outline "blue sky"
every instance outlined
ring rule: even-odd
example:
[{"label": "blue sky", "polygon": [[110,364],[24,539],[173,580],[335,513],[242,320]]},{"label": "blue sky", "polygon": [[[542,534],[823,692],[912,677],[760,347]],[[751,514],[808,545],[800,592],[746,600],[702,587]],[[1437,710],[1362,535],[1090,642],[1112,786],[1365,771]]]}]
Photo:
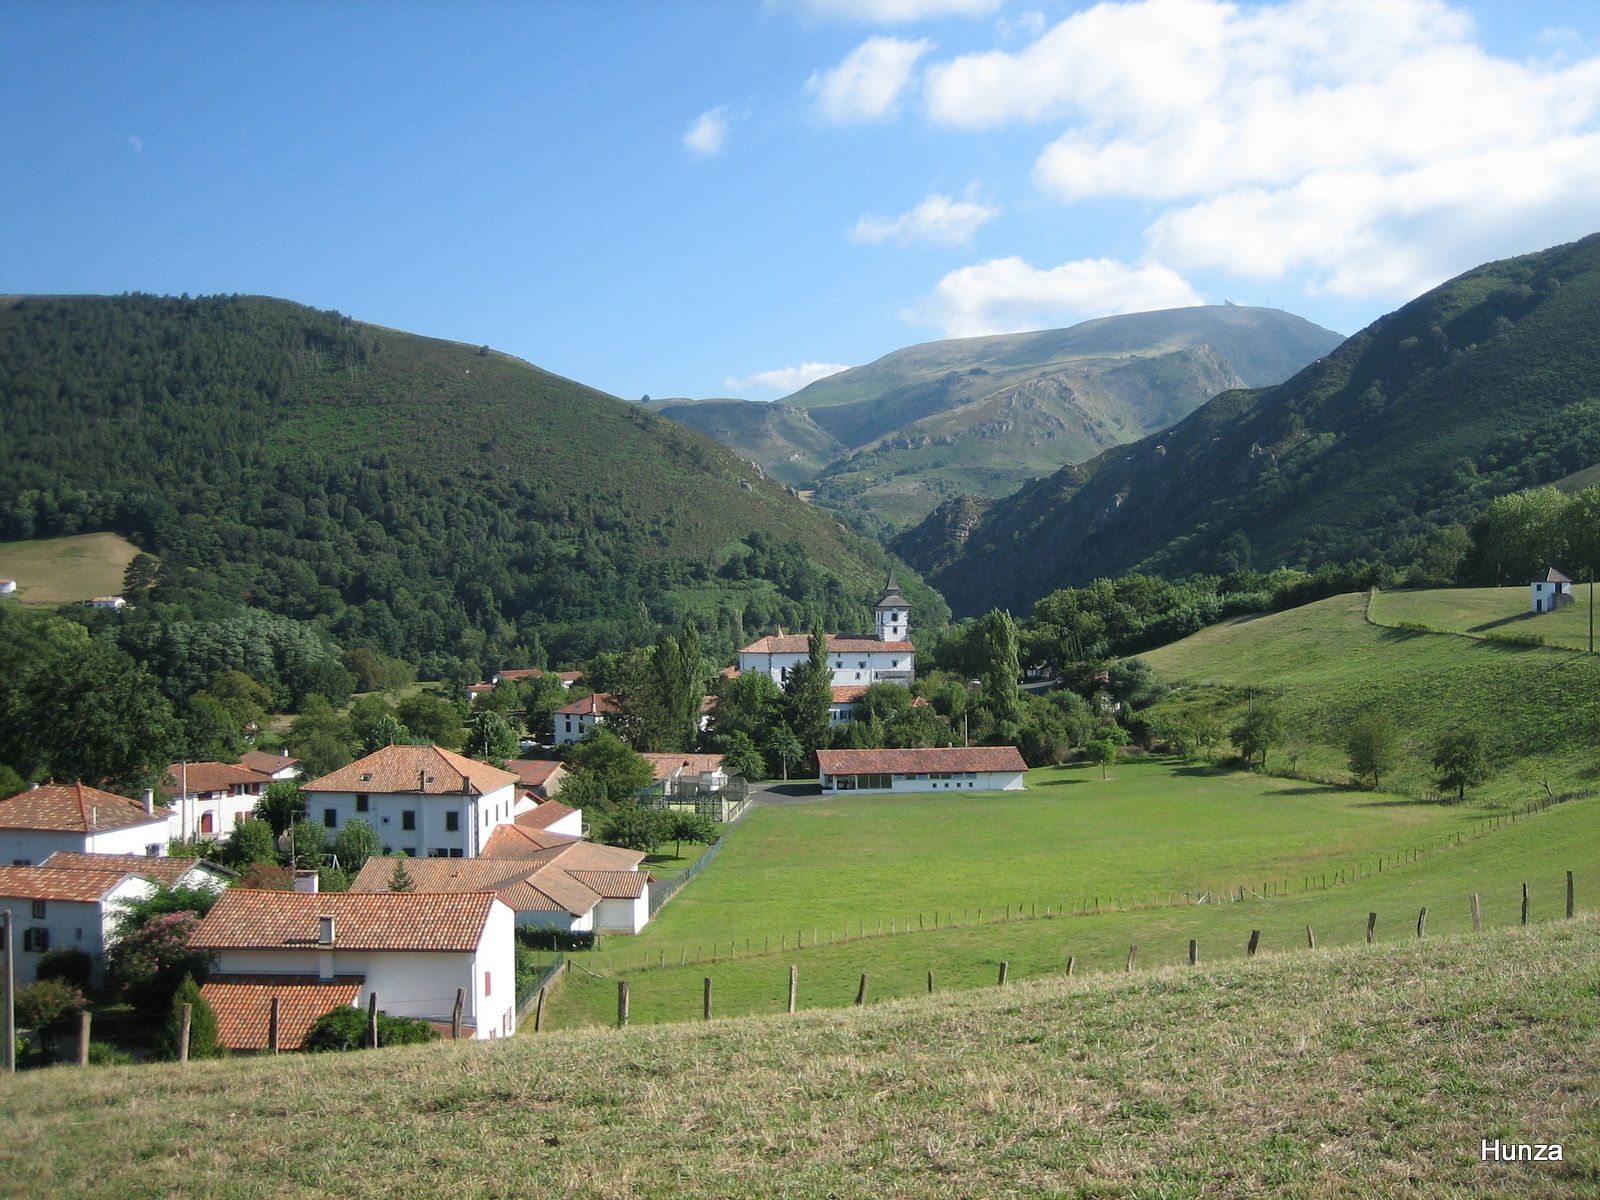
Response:
[{"label": "blue sky", "polygon": [[749,3],[14,3],[0,32],[0,292],[268,293],[412,331],[494,346],[615,394],[782,396],[819,372],[937,337],[1063,325],[1105,313],[1228,299],[1283,308],[1347,333],[1470,265],[1600,231],[1600,4],[1416,0],[1295,0],[1281,4],[1140,0],[1095,6],[1000,0],[753,0]]}]

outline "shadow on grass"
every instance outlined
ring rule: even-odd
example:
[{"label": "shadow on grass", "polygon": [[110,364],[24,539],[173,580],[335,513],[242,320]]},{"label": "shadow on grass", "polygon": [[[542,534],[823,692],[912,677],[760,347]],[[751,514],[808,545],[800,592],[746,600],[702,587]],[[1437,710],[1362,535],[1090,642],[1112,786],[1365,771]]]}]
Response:
[{"label": "shadow on grass", "polygon": [[1042,788],[1079,785],[1090,781],[1085,779],[1054,779],[1028,785],[1030,790]]},{"label": "shadow on grass", "polygon": [[1381,800],[1374,800],[1361,802],[1353,807],[1371,807],[1376,808],[1399,807],[1445,807],[1436,801],[1409,797],[1396,796]]},{"label": "shadow on grass", "polygon": [[1214,764],[1192,764],[1173,768],[1172,774],[1181,777],[1195,777],[1212,778],[1235,773],[1234,769]]},{"label": "shadow on grass", "polygon": [[1498,628],[1510,624],[1526,621],[1536,614],[1525,612],[1516,614],[1496,620],[1483,623],[1469,627],[1469,632],[1479,632]]},{"label": "shadow on grass", "polygon": [[1278,795],[1290,796],[1335,794],[1347,792],[1352,789],[1339,785],[1333,784],[1306,784],[1301,786],[1279,789]]}]

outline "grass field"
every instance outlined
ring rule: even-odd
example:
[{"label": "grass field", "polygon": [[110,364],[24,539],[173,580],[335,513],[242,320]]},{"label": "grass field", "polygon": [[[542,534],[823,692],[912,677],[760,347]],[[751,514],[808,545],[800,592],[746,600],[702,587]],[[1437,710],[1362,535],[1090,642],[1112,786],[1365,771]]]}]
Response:
[{"label": "grass field", "polygon": [[12,578],[18,581],[18,590],[9,598],[31,605],[55,605],[121,593],[126,567],[139,550],[125,539],[113,533],[95,533],[56,538],[0,542],[0,578]]},{"label": "grass field", "polygon": [[1547,645],[1586,651],[1589,631],[1588,586],[1585,582],[1575,587],[1577,602],[1553,613],[1535,614],[1530,611],[1528,587],[1462,588],[1381,593],[1374,597],[1370,609],[1371,620],[1383,626],[1398,626],[1404,623],[1422,624],[1441,632],[1450,632],[1478,637],[1543,637]]},{"label": "grass field", "polygon": [[[1489,640],[1384,627],[1366,621],[1366,595],[1343,595],[1284,612],[1226,622],[1142,656],[1165,678],[1180,685],[1162,708],[1181,711],[1186,706],[1208,707],[1226,719],[1243,709],[1245,687],[1276,694],[1289,726],[1312,739],[1300,768],[1344,776],[1343,732],[1355,716],[1375,709],[1392,715],[1409,742],[1403,767],[1395,773],[1394,785],[1421,791],[1432,786],[1428,747],[1441,732],[1466,726],[1482,729],[1491,741],[1498,774],[1476,794],[1482,802],[1524,803],[1541,789],[1529,773],[1537,765],[1557,791],[1600,787],[1600,659],[1560,648],[1526,648]],[[1450,594],[1422,593],[1414,600],[1386,594],[1378,597],[1378,620],[1398,620],[1396,602],[1447,612]]]},{"label": "grass field", "polygon": [[[1531,920],[1555,919],[1564,913],[1565,870],[1573,869],[1579,909],[1600,909],[1600,865],[1590,851],[1600,843],[1600,799],[1587,799],[1474,832],[1413,862],[1408,855],[1345,861],[1331,860],[1280,882],[1286,893],[1263,896],[1260,881],[1239,901],[1212,892],[1212,903],[1155,903],[1148,907],[1012,920],[828,945],[796,951],[727,955],[712,964],[642,968],[622,951],[579,957],[554,1001],[553,1018],[558,1025],[606,1024],[615,1020],[616,977],[630,980],[632,1021],[682,1021],[700,1017],[704,976],[713,977],[716,1011],[728,1015],[783,1011],[789,964],[799,966],[801,1007],[849,1006],[864,971],[872,996],[907,996],[925,992],[927,971],[933,970],[938,988],[991,987],[1004,960],[1014,980],[1059,974],[1074,955],[1077,973],[1121,972],[1132,944],[1139,945],[1137,964],[1156,966],[1182,962],[1194,937],[1205,960],[1242,957],[1252,930],[1262,931],[1262,953],[1295,951],[1306,946],[1305,926],[1312,925],[1321,946],[1362,943],[1369,911],[1381,914],[1375,936],[1383,944],[1412,940],[1420,908],[1429,907],[1427,929],[1434,934],[1470,930],[1469,894],[1478,892],[1484,924],[1496,928],[1520,921],[1520,884],[1529,882]],[[673,905],[719,876],[720,860]]]},{"label": "grass field", "polygon": [[[1276,1196],[1317,1200],[1361,1196],[1593,1197],[1600,1174],[1600,1126],[1592,1085],[1600,1064],[1600,926],[1585,920],[1373,949],[1347,948],[1097,979],[1060,979],[828,1013],[342,1054],[82,1070],[0,1079],[0,1192],[54,1198],[204,1195],[233,1200],[291,1196],[488,1198],[517,1193],[595,1197],[839,1198]],[[1482,1164],[1482,1139],[1563,1144],[1561,1163]]]}]

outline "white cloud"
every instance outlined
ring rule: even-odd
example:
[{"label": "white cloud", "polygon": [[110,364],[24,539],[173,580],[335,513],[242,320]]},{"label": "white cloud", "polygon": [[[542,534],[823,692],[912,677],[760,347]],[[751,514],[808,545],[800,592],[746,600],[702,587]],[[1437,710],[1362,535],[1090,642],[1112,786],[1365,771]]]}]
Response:
[{"label": "white cloud", "polygon": [[734,392],[763,391],[786,395],[796,391],[819,379],[850,369],[847,365],[816,362],[806,362],[799,365],[759,372],[744,378],[729,377],[725,381],[725,386]]},{"label": "white cloud", "polygon": [[798,9],[813,17],[862,24],[901,24],[943,17],[980,17],[996,12],[1003,0],[786,0],[777,0],[772,6]]},{"label": "white cloud", "polygon": [[940,194],[932,194],[911,210],[894,217],[863,215],[849,235],[853,241],[875,244],[892,241],[902,244],[930,242],[955,245],[968,242],[978,228],[998,214],[998,209],[969,201],[957,201]]},{"label": "white cloud", "polygon": [[934,44],[926,40],[906,40],[889,37],[873,37],[859,45],[837,67],[813,73],[806,86],[821,114],[828,120],[841,123],[884,119],[896,113],[901,95],[910,83],[918,60],[932,49]]},{"label": "white cloud", "polygon": [[1068,17],[1015,53],[996,50],[929,65],[923,73],[924,110],[933,123],[971,129],[1047,121],[1058,132],[1034,164],[1039,188],[1066,203],[1107,196],[1132,198],[1156,205],[1147,233],[1150,258],[1182,270],[1213,269],[1265,280],[1302,272],[1307,290],[1400,299],[1480,261],[1591,232],[1600,201],[1600,55],[1516,61],[1495,56],[1481,45],[1471,17],[1442,0],[1298,0],[1272,5],[1241,5],[1215,0],[1141,0],[1099,5]]},{"label": "white cloud", "polygon": [[725,143],[729,124],[726,108],[720,107],[705,111],[691,123],[683,138],[683,144],[688,151],[698,157],[711,157],[720,153]]},{"label": "white cloud", "polygon": [[1154,263],[1134,266],[1104,258],[1072,261],[1050,269],[1037,269],[1018,257],[1006,257],[965,267],[944,276],[920,309],[905,314],[909,319],[936,324],[949,336],[958,337],[1057,327],[1098,316],[1197,305],[1204,302],[1186,280],[1169,268]]}]

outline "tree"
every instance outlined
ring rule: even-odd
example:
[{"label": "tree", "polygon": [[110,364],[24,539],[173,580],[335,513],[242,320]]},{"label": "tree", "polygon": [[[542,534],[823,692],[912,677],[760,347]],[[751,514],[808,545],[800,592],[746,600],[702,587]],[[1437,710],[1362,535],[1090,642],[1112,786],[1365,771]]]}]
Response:
[{"label": "tree", "polygon": [[1466,788],[1478,786],[1489,778],[1491,771],[1485,739],[1477,730],[1469,728],[1447,733],[1441,736],[1435,744],[1432,760],[1436,781],[1442,789],[1456,789],[1458,802],[1463,801]]},{"label": "tree", "polygon": [[460,711],[456,704],[432,693],[422,692],[403,699],[398,706],[397,714],[401,722],[418,739],[452,750],[460,750],[465,736]]},{"label": "tree", "polygon": [[469,723],[466,752],[475,758],[503,760],[516,757],[519,745],[518,736],[505,717],[495,711],[480,711],[474,713]]},{"label": "tree", "polygon": [[649,807],[631,801],[616,806],[603,827],[604,831],[603,841],[607,844],[654,854],[661,843],[669,834],[666,810]]},{"label": "tree", "polygon": [[1089,741],[1084,747],[1085,758],[1090,762],[1102,766],[1102,779],[1108,779],[1108,767],[1117,758],[1117,744],[1109,738],[1099,738]]},{"label": "tree", "polygon": [[277,863],[276,841],[271,826],[265,821],[254,818],[245,818],[238,821],[221,848],[220,856],[225,864],[236,869],[255,863]]},{"label": "tree", "polygon": [[155,558],[148,554],[142,552],[135,555],[125,570],[121,594],[130,604],[136,604],[144,599],[157,580],[159,572],[159,563]]},{"label": "tree", "polygon": [[783,780],[788,781],[790,767],[803,761],[806,755],[805,747],[787,725],[778,725],[772,730],[765,748],[766,752],[781,764]]},{"label": "tree", "polygon": [[910,689],[899,684],[887,682],[876,682],[867,687],[858,699],[856,721],[876,721],[886,726],[903,717],[911,711],[913,698]]},{"label": "tree", "polygon": [[200,886],[162,885],[146,897],[129,901],[122,905],[114,921],[115,936],[119,939],[140,928],[156,917],[179,913],[187,914],[197,919],[206,915],[215,904],[219,894],[211,888]]},{"label": "tree", "polygon": [[352,875],[359,871],[366,861],[380,852],[381,842],[378,835],[370,823],[360,818],[354,818],[343,825],[335,836],[332,846],[332,852],[337,859],[341,869]]},{"label": "tree", "polygon": [[1198,714],[1190,718],[1188,722],[1196,750],[1203,755],[1210,757],[1223,740],[1225,735],[1221,721],[1213,716],[1205,714]]},{"label": "tree", "polygon": [[774,724],[782,719],[783,694],[770,675],[762,671],[752,671],[730,678],[719,677],[713,685],[717,701],[712,713],[709,734],[711,743],[727,751],[736,734],[743,734],[758,747],[766,741]]},{"label": "tree", "polygon": [[681,842],[686,841],[707,846],[713,844],[720,835],[720,828],[717,822],[704,814],[692,810],[674,809],[668,810],[664,835],[673,839],[675,843],[674,857],[681,858]]},{"label": "tree", "polygon": [[753,782],[764,778],[766,774],[765,761],[751,737],[742,731],[737,731],[729,738],[724,756],[723,767],[728,773]]},{"label": "tree", "polygon": [[[650,763],[613,733],[601,726],[594,729],[575,745],[568,761],[572,767],[591,773],[603,786],[609,801],[614,804],[629,800],[654,780],[654,771]],[[570,785],[564,782],[563,791]]]},{"label": "tree", "polygon": [[976,623],[976,633],[983,652],[983,667],[980,673],[981,685],[980,702],[993,724],[1017,723],[1021,717],[1019,648],[1017,629],[1009,613],[994,609]]},{"label": "tree", "polygon": [[1108,690],[1114,699],[1136,709],[1145,708],[1159,700],[1166,691],[1166,685],[1160,681],[1154,669],[1144,659],[1128,658],[1113,664],[1108,671]]},{"label": "tree", "polygon": [[163,1047],[172,1059],[178,1059],[182,1042],[182,1012],[184,1004],[191,1006],[187,1054],[190,1059],[200,1059],[218,1056],[224,1051],[218,1040],[218,1023],[214,1009],[205,999],[198,984],[193,977],[185,977],[174,991],[162,1039]]},{"label": "tree", "polygon": [[791,669],[784,691],[784,718],[789,730],[802,747],[801,759],[826,743],[832,695],[832,671],[828,664],[825,637],[818,629],[810,635],[808,658]]},{"label": "tree", "polygon": [[269,783],[253,809],[253,816],[267,823],[275,836],[282,834],[306,814],[306,799],[297,780],[278,780]]},{"label": "tree", "polygon": [[303,777],[313,779],[332,772],[352,761],[353,734],[349,722],[339,716],[325,698],[313,695],[305,703],[300,713],[291,724],[286,741],[287,746],[300,761]]},{"label": "tree", "polygon": [[271,690],[244,672],[230,669],[217,674],[207,688],[196,694],[218,705],[228,713],[236,725],[241,728],[254,724],[258,725],[272,706],[273,698]]},{"label": "tree", "polygon": [[1282,719],[1276,707],[1264,701],[1257,701],[1246,715],[1229,733],[1229,737],[1239,749],[1247,764],[1258,760],[1265,770],[1267,752],[1283,744],[1284,736]]},{"label": "tree", "polygon": [[17,987],[14,996],[15,1019],[18,1027],[34,1029],[47,1045],[72,1029],[78,1016],[88,1005],[82,990],[72,982],[56,978],[41,978],[35,982]]},{"label": "tree", "polygon": [[415,883],[407,870],[402,856],[397,858],[387,884],[388,891],[395,893],[412,893],[415,889]]},{"label": "tree", "polygon": [[294,821],[290,829],[290,848],[287,865],[297,869],[317,869],[321,865],[327,842],[327,828],[319,822],[306,819]]},{"label": "tree", "polygon": [[182,911],[157,915],[119,937],[108,953],[108,966],[111,979],[138,1011],[160,1011],[167,1006],[173,993],[184,978],[204,974],[207,964],[207,955],[190,947],[189,940],[200,919],[192,912]]},{"label": "tree", "polygon": [[605,812],[609,807],[610,796],[605,782],[593,771],[581,768],[570,769],[560,788],[560,799],[563,804],[578,809],[596,812]]},{"label": "tree", "polygon": [[197,761],[231,761],[242,752],[246,744],[242,727],[228,710],[201,692],[180,702],[178,710],[182,731],[180,755],[184,758]]},{"label": "tree", "polygon": [[52,948],[41,956],[36,972],[36,978],[40,980],[55,979],[65,982],[81,990],[89,987],[93,973],[94,961],[87,952],[76,946]]},{"label": "tree", "polygon": [[1357,717],[1350,723],[1346,738],[1346,748],[1350,769],[1359,778],[1370,777],[1373,790],[1380,788],[1382,776],[1392,771],[1399,762],[1401,747],[1399,731],[1390,715],[1382,712],[1368,712]]}]

